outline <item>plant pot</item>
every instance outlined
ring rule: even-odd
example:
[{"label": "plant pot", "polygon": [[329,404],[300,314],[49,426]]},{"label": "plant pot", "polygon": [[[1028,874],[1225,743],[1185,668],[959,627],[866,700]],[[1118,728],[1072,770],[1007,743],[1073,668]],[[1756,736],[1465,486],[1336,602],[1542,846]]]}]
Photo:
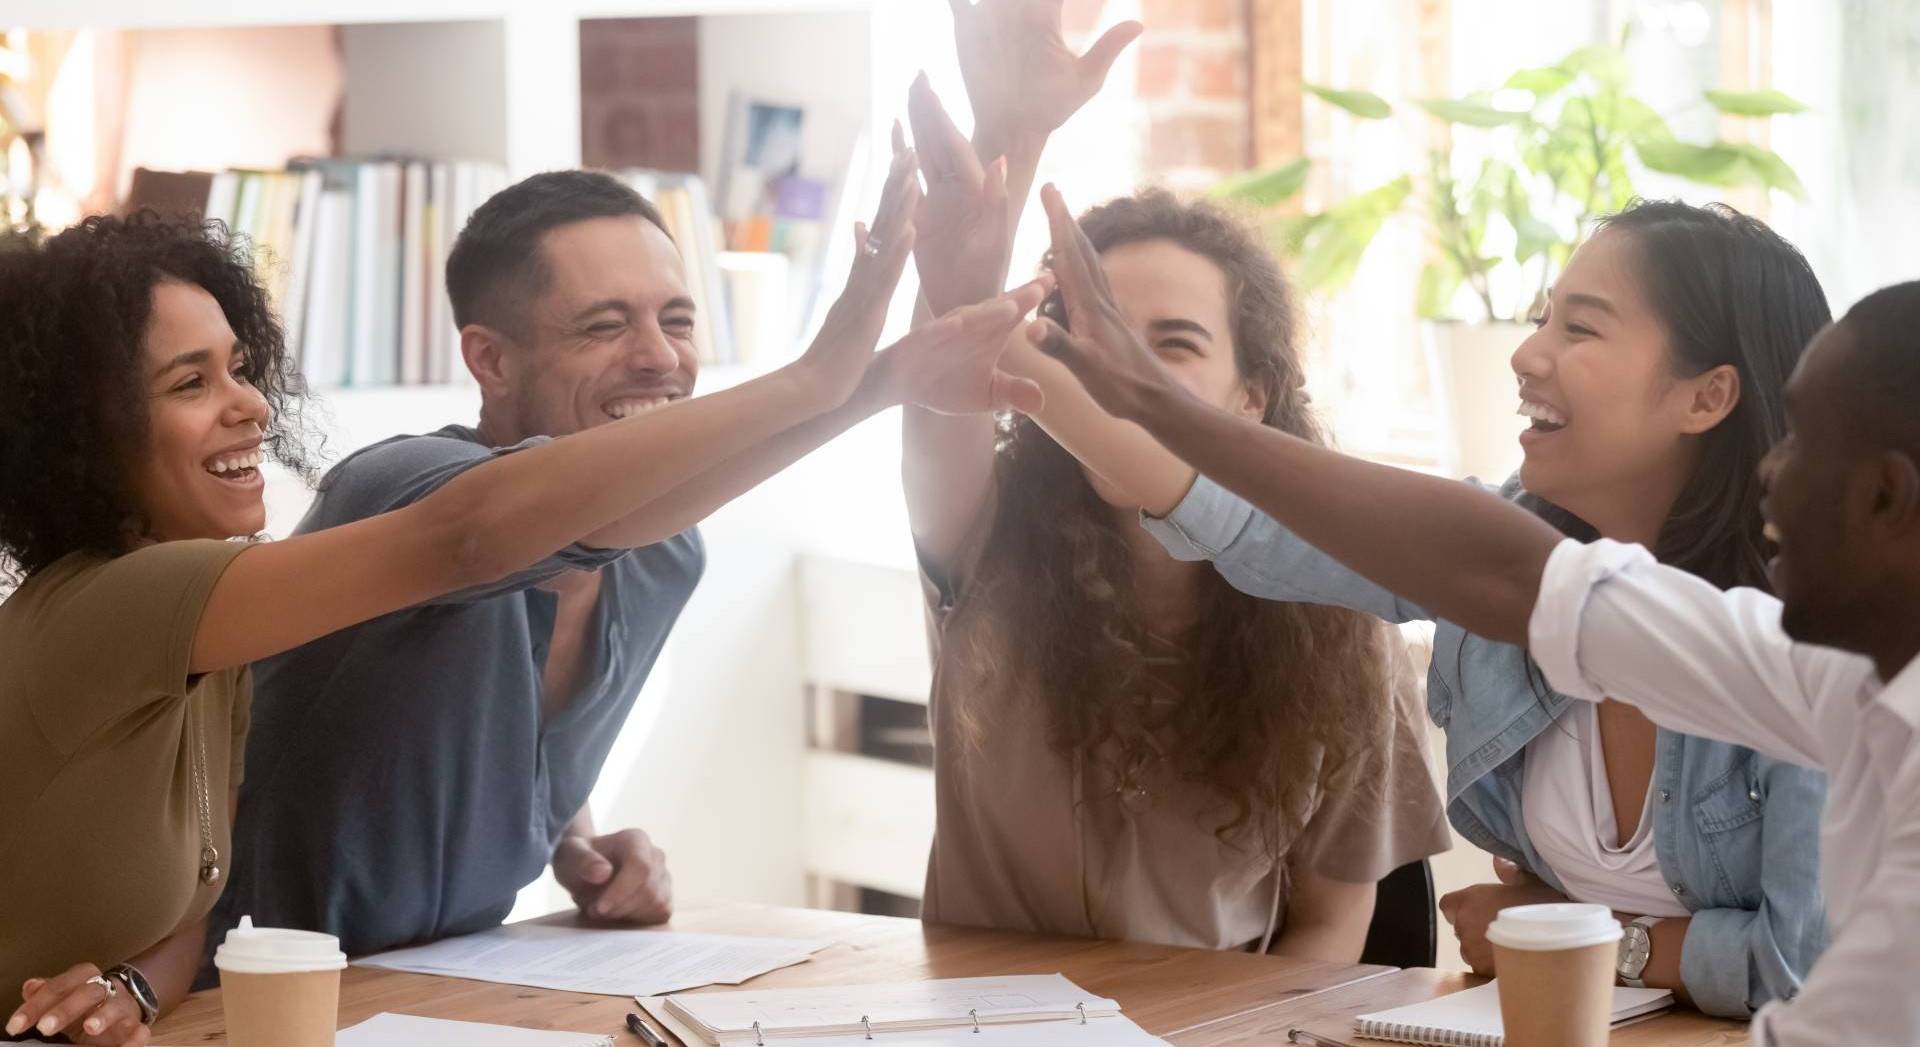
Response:
[{"label": "plant pot", "polygon": [[1519,465],[1523,456],[1517,437],[1529,424],[1516,414],[1518,381],[1511,365],[1511,356],[1531,330],[1527,325],[1506,321],[1475,323],[1430,321],[1423,324],[1423,336],[1435,396],[1441,441],[1441,465],[1450,476],[1473,476],[1491,484],[1501,484]]}]

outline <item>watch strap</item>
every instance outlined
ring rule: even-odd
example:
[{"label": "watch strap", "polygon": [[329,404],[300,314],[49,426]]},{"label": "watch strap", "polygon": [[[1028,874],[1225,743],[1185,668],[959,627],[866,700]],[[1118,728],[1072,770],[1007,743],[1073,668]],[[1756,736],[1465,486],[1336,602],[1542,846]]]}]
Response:
[{"label": "watch strap", "polygon": [[128,990],[129,996],[139,1009],[141,1024],[152,1025],[159,1015],[159,1005],[157,997],[145,976],[134,965],[122,963],[104,972],[104,976],[120,981]]}]

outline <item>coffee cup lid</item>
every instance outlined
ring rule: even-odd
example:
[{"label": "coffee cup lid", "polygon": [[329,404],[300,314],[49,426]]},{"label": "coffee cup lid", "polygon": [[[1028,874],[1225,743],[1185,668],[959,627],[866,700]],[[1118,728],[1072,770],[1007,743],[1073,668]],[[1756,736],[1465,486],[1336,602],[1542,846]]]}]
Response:
[{"label": "coffee cup lid", "polygon": [[215,953],[214,962],[219,970],[250,974],[298,973],[342,970],[346,965],[346,958],[336,937],[321,933],[288,929],[255,927],[250,916],[243,916],[238,926],[229,931]]},{"label": "coffee cup lid", "polygon": [[1546,951],[1577,948],[1618,941],[1623,935],[1622,927],[1605,905],[1557,903],[1513,907],[1502,909],[1487,930],[1487,939],[1494,944],[1515,950]]}]

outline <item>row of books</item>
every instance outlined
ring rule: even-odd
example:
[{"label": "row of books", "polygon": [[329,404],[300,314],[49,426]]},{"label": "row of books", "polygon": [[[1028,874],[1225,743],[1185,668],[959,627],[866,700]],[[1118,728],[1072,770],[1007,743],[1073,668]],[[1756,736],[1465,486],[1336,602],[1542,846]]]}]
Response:
[{"label": "row of books", "polygon": [[251,243],[257,273],[279,313],[287,342],[310,384],[321,387],[443,383],[468,380],[444,287],[445,262],[455,236],[477,206],[508,183],[504,169],[494,164],[368,158],[295,160],[284,170],[232,170],[215,173],[136,172],[127,207],[198,213],[220,222]]},{"label": "row of books", "polygon": [[[477,206],[509,183],[503,167],[484,163],[370,158],[296,160],[283,171],[234,170],[210,174],[138,171],[128,205],[198,212],[220,221],[252,243],[258,274],[277,307],[288,342],[309,382],[318,387],[429,384],[469,381],[445,288],[445,263],[455,238]],[[736,362],[718,266],[719,238],[710,200],[698,177],[629,170],[618,175],[658,206],[686,262],[688,283],[698,309],[697,348],[702,363]]]},{"label": "row of books", "polygon": [[721,246],[713,206],[703,181],[696,175],[630,169],[619,172],[618,177],[656,206],[680,252],[684,265],[687,285],[696,310],[694,333],[697,355],[702,364],[733,364],[739,362],[720,267]]}]

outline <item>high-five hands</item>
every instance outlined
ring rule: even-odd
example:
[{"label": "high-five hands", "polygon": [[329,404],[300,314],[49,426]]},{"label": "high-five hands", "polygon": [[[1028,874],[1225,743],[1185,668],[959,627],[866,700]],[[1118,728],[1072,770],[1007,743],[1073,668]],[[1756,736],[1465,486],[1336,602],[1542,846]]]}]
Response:
[{"label": "high-five hands", "polygon": [[1062,28],[1063,0],[948,0],[955,23],[956,45],[962,74],[975,117],[976,139],[1000,149],[1043,141],[1099,91],[1117,57],[1143,32],[1140,22],[1125,22],[1110,29],[1082,56],[1067,47]]},{"label": "high-five hands", "polygon": [[[923,73],[910,88],[908,112],[927,187],[915,217],[917,231],[915,260],[925,298],[937,317],[962,304],[983,300],[1004,287],[1013,231],[1007,188],[1007,162],[1003,156],[984,168],[970,143],[953,122]],[[894,146],[896,157],[907,150],[896,124]]]},{"label": "high-five hands", "polygon": [[817,336],[799,361],[803,373],[810,374],[825,402],[836,407],[845,402],[859,386],[875,356],[873,351],[883,329],[894,292],[916,239],[913,220],[921,198],[916,155],[911,149],[896,153],[872,227],[855,223],[856,255],[846,286],[828,313]]},{"label": "high-five hands", "polygon": [[1002,371],[997,363],[1025,317],[1037,307],[1052,287],[1052,277],[1045,276],[993,299],[952,310],[938,320],[918,328],[884,352],[874,366],[884,403],[912,403],[942,414],[970,414],[1011,409],[1033,414],[1044,407],[1044,397],[1037,382]]},{"label": "high-five hands", "polygon": [[1067,328],[1043,316],[1028,326],[1025,334],[1040,351],[1066,364],[1102,408],[1116,417],[1139,422],[1152,395],[1180,389],[1159,359],[1130,328],[1115,303],[1099,253],[1085,235],[1056,188],[1049,184],[1041,191],[1053,239],[1047,263],[1057,279],[1066,314]]}]

